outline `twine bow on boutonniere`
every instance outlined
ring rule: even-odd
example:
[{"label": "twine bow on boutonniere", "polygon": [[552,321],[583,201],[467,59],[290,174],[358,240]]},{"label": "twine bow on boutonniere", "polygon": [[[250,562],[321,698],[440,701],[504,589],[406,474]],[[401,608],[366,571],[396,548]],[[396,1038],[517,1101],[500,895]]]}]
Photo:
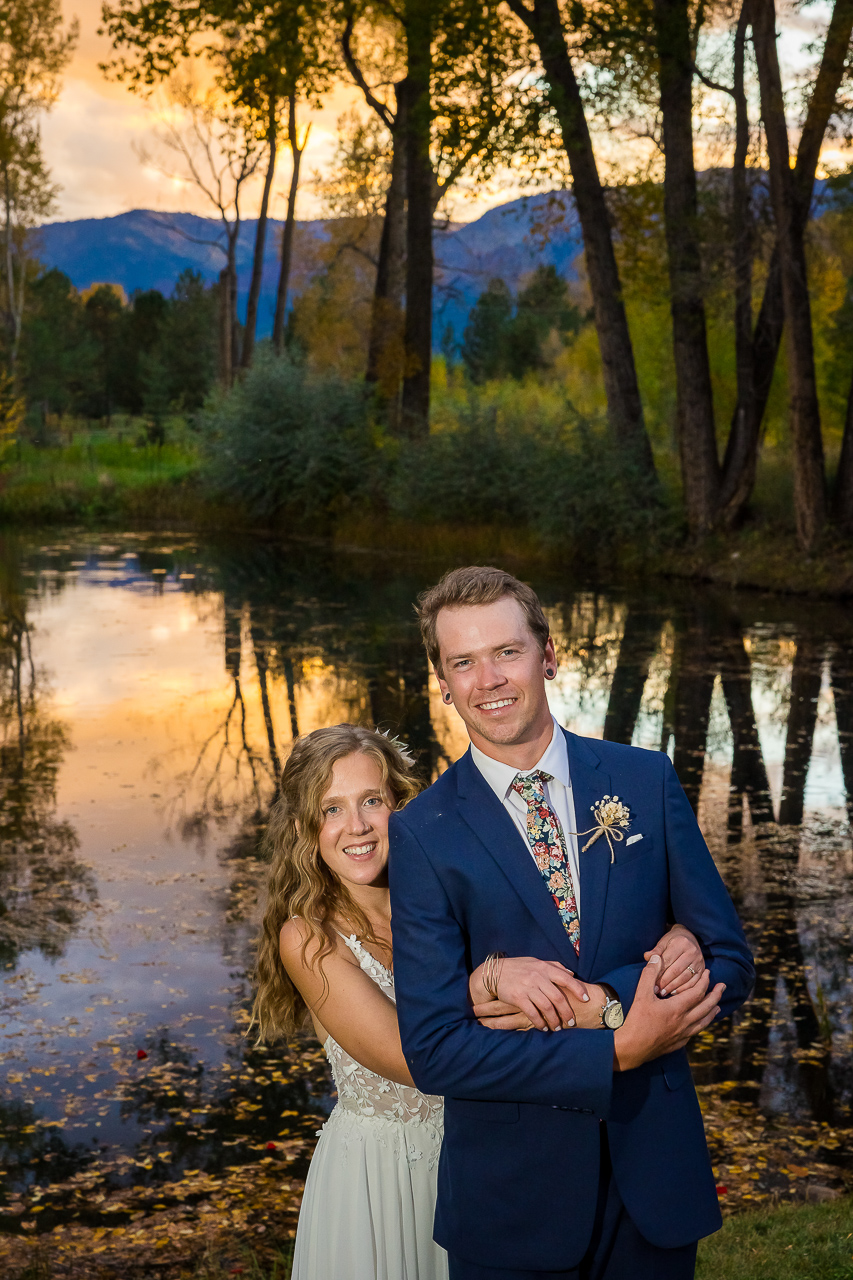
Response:
[{"label": "twine bow on boutonniere", "polygon": [[606,795],[590,807],[594,817],[595,825],[588,830],[574,833],[579,836],[589,835],[590,839],[582,846],[581,853],[586,852],[603,834],[606,838],[610,849],[610,862],[613,863],[615,854],[614,841],[620,842],[625,839],[625,832],[630,826],[630,809],[626,804],[620,801],[618,796]]}]

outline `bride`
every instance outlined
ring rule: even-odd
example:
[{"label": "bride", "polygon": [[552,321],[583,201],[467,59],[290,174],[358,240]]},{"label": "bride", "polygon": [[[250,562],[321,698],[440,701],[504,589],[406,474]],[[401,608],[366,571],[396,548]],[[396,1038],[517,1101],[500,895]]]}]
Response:
[{"label": "bride", "polygon": [[[307,1177],[295,1244],[292,1280],[446,1280],[446,1253],[432,1240],[437,1167],[442,1135],[442,1098],[421,1093],[415,1086],[402,1052],[395,1008],[390,907],[387,873],[389,815],[419,792],[411,758],[402,746],[384,735],[359,726],[344,724],[318,730],[296,741],[285,766],[267,837],[271,853],[267,903],[257,961],[258,987],[253,1016],[262,1040],[294,1035],[310,1019],[331,1064],[338,1100],[320,1136]],[[578,981],[562,964],[527,958],[507,958],[485,975],[483,964],[471,975],[469,989],[474,1017],[499,1030],[601,1027],[601,1008],[607,998],[602,988]],[[687,965],[702,958],[693,935],[677,925],[655,948],[664,958],[660,986],[671,991],[685,984]]]}]

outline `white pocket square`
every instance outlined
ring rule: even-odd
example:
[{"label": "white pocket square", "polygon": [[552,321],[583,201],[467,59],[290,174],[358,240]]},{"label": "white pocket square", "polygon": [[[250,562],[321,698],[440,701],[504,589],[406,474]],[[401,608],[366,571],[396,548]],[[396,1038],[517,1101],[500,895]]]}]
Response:
[{"label": "white pocket square", "polygon": [[638,833],[627,838],[626,842],[625,840],[626,847],[631,845],[643,839],[643,835]]}]

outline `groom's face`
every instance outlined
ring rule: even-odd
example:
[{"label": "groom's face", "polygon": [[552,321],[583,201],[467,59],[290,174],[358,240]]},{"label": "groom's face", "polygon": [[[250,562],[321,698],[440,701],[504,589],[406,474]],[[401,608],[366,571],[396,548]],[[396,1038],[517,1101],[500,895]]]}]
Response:
[{"label": "groom's face", "polygon": [[488,744],[507,747],[533,740],[552,725],[545,690],[546,670],[556,672],[556,657],[551,639],[543,652],[531,631],[521,606],[510,596],[491,604],[442,609],[436,623],[442,669],[439,681],[443,696],[449,694],[474,743],[485,750]]}]

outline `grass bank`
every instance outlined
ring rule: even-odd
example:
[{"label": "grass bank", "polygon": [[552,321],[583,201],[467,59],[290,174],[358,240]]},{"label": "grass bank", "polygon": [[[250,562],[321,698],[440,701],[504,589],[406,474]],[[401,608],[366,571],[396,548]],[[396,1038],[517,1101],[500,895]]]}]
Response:
[{"label": "grass bank", "polygon": [[719,1233],[701,1242],[696,1280],[849,1280],[853,1273],[853,1196],[823,1205],[789,1205],[756,1211],[727,1219]]},{"label": "grass bank", "polygon": [[0,524],[8,526],[62,524],[145,526],[163,524],[197,527],[215,523],[217,507],[204,495],[200,482],[200,459],[192,443],[177,442],[158,445],[106,431],[77,431],[72,441],[41,448],[25,442],[15,445],[0,468]]},{"label": "grass bank", "polygon": [[825,598],[853,598],[853,546],[850,541],[829,533],[816,553],[806,556],[793,533],[761,524],[732,533],[710,537],[701,547],[664,539],[624,544],[602,557],[587,545],[560,544],[505,525],[463,526],[364,517],[339,521],[331,536],[338,549],[367,549],[390,554],[459,562],[541,563],[568,573],[604,574],[622,581],[660,577],[708,582],[722,586]]}]

